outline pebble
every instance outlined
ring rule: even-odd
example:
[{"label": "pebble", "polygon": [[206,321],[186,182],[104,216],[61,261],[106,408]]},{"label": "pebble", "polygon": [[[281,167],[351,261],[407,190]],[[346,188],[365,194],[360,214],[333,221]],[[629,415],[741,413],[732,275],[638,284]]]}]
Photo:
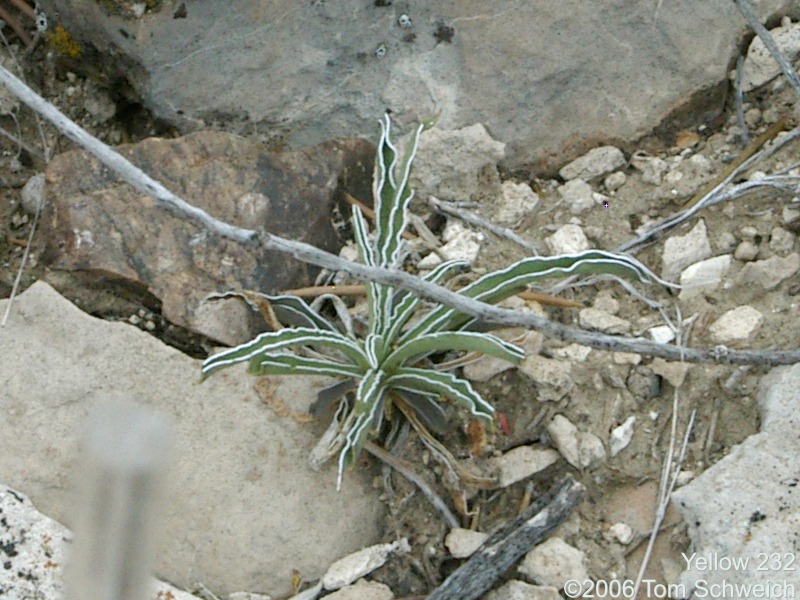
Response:
[{"label": "pebble", "polygon": [[633,396],[641,400],[648,400],[657,397],[661,391],[661,383],[658,376],[648,367],[640,365],[632,369],[627,379],[626,384],[628,389]]},{"label": "pebble", "polygon": [[620,352],[612,352],[612,359],[615,364],[622,365],[630,365],[634,366],[640,364],[642,359],[641,355],[636,353]]},{"label": "pebble", "polygon": [[740,229],[741,234],[744,239],[753,240],[759,235],[757,228],[750,226],[745,226]]},{"label": "pebble", "polygon": [[488,461],[490,465],[498,470],[500,487],[507,487],[545,469],[557,461],[559,457],[559,453],[552,449],[532,446],[520,446]]},{"label": "pebble", "polygon": [[574,343],[561,348],[555,348],[552,352],[555,357],[573,362],[585,362],[585,361],[593,349],[590,347]]},{"label": "pebble", "polygon": [[722,253],[728,253],[733,252],[737,245],[736,238],[731,232],[726,231],[719,234],[714,243],[715,248]]},{"label": "pebble", "polygon": [[747,262],[753,261],[758,256],[759,250],[757,245],[751,241],[747,240],[743,240],[736,248],[733,255],[736,260]]},{"label": "pebble", "polygon": [[568,362],[536,355],[526,357],[518,367],[519,371],[531,378],[538,386],[538,400],[543,402],[560,400],[574,387],[574,381],[571,372],[571,364]]},{"label": "pebble", "polygon": [[621,188],[627,182],[627,177],[625,173],[621,171],[617,171],[610,174],[605,178],[604,182],[604,186],[607,191],[612,192],[617,190]]},{"label": "pebble", "polygon": [[737,285],[758,285],[767,291],[776,288],[781,282],[795,274],[800,268],[800,254],[794,253],[784,257],[774,256],[768,259],[747,263],[738,274],[736,278]]},{"label": "pebble", "polygon": [[630,544],[634,536],[634,532],[630,525],[620,522],[611,526],[608,531],[610,538],[624,545]]},{"label": "pebble", "polygon": [[603,311],[611,315],[617,315],[620,309],[619,301],[617,301],[609,291],[605,290],[599,292],[593,303],[593,308]]},{"label": "pebble", "polygon": [[609,440],[609,454],[614,457],[630,444],[634,433],[634,427],[636,420],[636,416],[629,416],[622,424],[612,430]]},{"label": "pebble", "polygon": [[98,124],[106,123],[114,117],[116,113],[116,104],[106,92],[98,89],[89,90],[87,97],[84,102],[84,108],[94,120]]},{"label": "pebble", "polygon": [[571,224],[566,224],[557,229],[553,235],[546,238],[546,242],[553,255],[570,254],[574,254],[585,251],[590,249],[590,244],[588,239],[579,225]]},{"label": "pebble", "polygon": [[361,579],[352,584],[344,587],[331,594],[324,596],[329,600],[392,600],[394,595],[390,588],[386,584],[374,581],[369,581]]},{"label": "pebble", "polygon": [[527,554],[519,566],[519,572],[536,583],[563,589],[566,583],[571,580],[586,581],[588,577],[585,554],[558,537],[552,537],[536,547]]},{"label": "pebble", "polygon": [[450,531],[445,538],[444,543],[453,558],[465,558],[471,556],[490,535],[486,533],[462,528],[455,528]]},{"label": "pebble", "polygon": [[752,341],[764,321],[764,316],[751,306],[745,305],[728,311],[709,327],[709,333],[713,343],[729,345],[739,345],[746,344]]},{"label": "pebble", "polygon": [[663,159],[642,154],[635,154],[631,160],[631,165],[642,173],[642,182],[656,186],[661,185],[664,176],[667,172],[669,168],[668,164]]},{"label": "pebble", "polygon": [[485,600],[561,600],[561,596],[557,588],[549,586],[537,586],[518,580],[510,580],[496,590],[492,591],[485,596]]},{"label": "pebble", "polygon": [[654,359],[649,366],[653,373],[664,378],[669,383],[674,387],[679,387],[684,383],[686,376],[692,367],[692,363],[686,363],[667,361],[660,357]]},{"label": "pebble", "polygon": [[559,175],[566,181],[576,179],[590,180],[605,175],[622,167],[626,162],[625,158],[621,150],[612,146],[604,146],[590,150],[584,155],[578,158],[566,165],[559,171]]},{"label": "pebble", "polygon": [[653,341],[664,344],[668,343],[675,339],[675,334],[671,328],[665,325],[653,327],[648,329],[648,333]]},{"label": "pebble", "polygon": [[24,211],[31,216],[35,215],[37,211],[44,207],[44,197],[45,177],[45,173],[38,173],[30,178],[23,187],[21,191],[21,205]]},{"label": "pebble", "polygon": [[668,281],[676,281],[682,270],[690,265],[710,257],[711,249],[704,220],[701,219],[685,236],[671,236],[665,241],[662,257],[662,278]]},{"label": "pebble", "polygon": [[726,254],[708,259],[689,266],[681,273],[680,284],[684,288],[680,291],[679,299],[684,301],[716,289],[730,270],[732,260],[730,255]]},{"label": "pebble", "polygon": [[793,233],[781,227],[776,227],[771,230],[770,237],[769,246],[772,251],[776,253],[783,254],[789,253],[793,250],[796,237]]},{"label": "pebble", "polygon": [[594,308],[584,308],[579,313],[579,323],[582,328],[599,331],[610,334],[621,334],[630,332],[632,324],[628,321]]},{"label": "pebble", "polygon": [[605,459],[605,449],[601,440],[592,433],[579,431],[576,426],[561,414],[554,416],[547,428],[548,433],[554,445],[561,455],[572,465],[577,468],[586,468],[598,461]]},{"label": "pebble", "polygon": [[[443,238],[446,242],[439,250],[449,260],[459,259],[472,263],[477,258],[484,236],[480,233],[467,228],[455,220],[450,220],[443,231]],[[418,269],[432,269],[443,261],[437,253],[430,253],[419,262]]]},{"label": "pebble", "polygon": [[539,196],[535,193],[529,185],[525,183],[517,183],[510,181],[504,181],[501,186],[502,192],[500,202],[495,217],[496,221],[503,226],[512,226],[517,225],[525,218],[535,213],[538,207],[540,200]]},{"label": "pebble", "polygon": [[586,182],[580,179],[573,179],[560,186],[557,190],[564,202],[568,205],[570,212],[574,215],[578,215],[595,207],[595,202],[591,186]]},{"label": "pebble", "polygon": [[[741,81],[743,91],[748,92],[765,84],[780,74],[780,68],[764,45],[759,37],[755,36],[749,47],[745,58]],[[787,59],[792,63],[800,53],[800,24],[792,24],[789,18],[785,16],[780,26],[769,30],[775,43]],[[731,73],[734,78],[735,73]]]},{"label": "pebble", "polygon": [[800,209],[788,206],[784,206],[782,210],[781,217],[784,224],[790,223],[800,218]]},{"label": "pebble", "polygon": [[336,561],[330,566],[322,578],[322,584],[325,589],[330,590],[338,589],[350,584],[384,564],[391,553],[406,553],[411,550],[407,540],[404,538],[392,543],[377,544],[365,548]]}]

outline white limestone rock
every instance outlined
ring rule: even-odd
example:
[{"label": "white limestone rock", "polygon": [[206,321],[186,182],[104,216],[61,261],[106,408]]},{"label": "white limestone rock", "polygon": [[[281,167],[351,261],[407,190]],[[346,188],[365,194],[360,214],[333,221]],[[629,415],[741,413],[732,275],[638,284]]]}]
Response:
[{"label": "white limestone rock", "polygon": [[609,192],[614,192],[623,187],[627,180],[626,174],[622,171],[617,171],[610,174],[604,179],[604,185],[605,189]]},{"label": "white limestone rock", "polygon": [[[64,593],[64,567],[72,534],[66,527],[38,511],[28,497],[0,482],[0,572],[0,597],[12,599],[62,600]],[[153,579],[148,597],[152,600],[171,598],[175,600],[197,600],[197,597],[162,582]]]},{"label": "white limestone rock", "polygon": [[679,299],[684,301],[697,296],[703,293],[712,291],[718,288],[724,278],[729,272],[732,261],[731,256],[726,254],[695,263],[684,269],[680,276],[680,284],[682,288],[679,295]]},{"label": "white limestone rock", "polygon": [[614,457],[630,444],[633,437],[636,420],[636,416],[629,416],[622,424],[612,430],[609,441],[609,453],[611,457]]},{"label": "white limestone rock", "polygon": [[529,377],[538,384],[538,401],[557,401],[564,397],[572,388],[574,384],[571,372],[571,364],[568,362],[535,355],[526,357],[518,368],[521,372]]},{"label": "white limestone rock", "polygon": [[552,537],[529,552],[519,566],[519,572],[538,584],[563,589],[566,582],[571,580],[584,581],[588,579],[585,554],[576,548],[568,544],[559,537]]},{"label": "white limestone rock", "polygon": [[613,146],[604,146],[590,150],[584,155],[574,160],[566,165],[559,171],[559,175],[566,181],[570,180],[579,179],[586,181],[608,174],[625,165],[626,161],[624,156],[621,150]]},{"label": "white limestone rock", "polygon": [[[446,243],[440,248],[440,252],[449,260],[462,260],[472,263],[477,257],[484,238],[484,234],[472,230],[455,220],[449,220],[443,233],[443,239]],[[423,270],[432,269],[441,263],[442,259],[437,253],[431,252],[419,262],[418,267]]]},{"label": "white limestone rock", "polygon": [[744,240],[736,246],[733,254],[734,258],[739,261],[748,262],[755,260],[759,253],[759,247],[752,241],[748,240]]},{"label": "white limestone rock", "polygon": [[522,220],[534,214],[538,207],[540,200],[539,196],[534,192],[528,184],[524,183],[516,183],[512,181],[504,181],[502,184],[502,193],[500,197],[500,201],[496,211],[495,220],[501,225],[508,227],[512,227],[519,224]]},{"label": "white limestone rock", "polygon": [[771,230],[770,235],[769,246],[772,251],[778,254],[787,254],[793,250],[797,235],[781,227],[776,227]]},{"label": "white limestone rock", "polygon": [[636,153],[631,160],[631,165],[642,173],[642,182],[655,186],[661,185],[663,176],[667,173],[669,166],[663,159],[639,153]]},{"label": "white limestone rock", "polygon": [[711,249],[704,220],[701,219],[685,236],[671,236],[666,240],[662,255],[662,270],[661,277],[668,281],[676,281],[682,270],[690,265],[711,257]]},{"label": "white limestone rock", "polygon": [[676,361],[667,361],[659,357],[654,359],[649,366],[653,373],[662,377],[668,381],[674,387],[678,387],[682,385],[689,371],[691,371],[693,366],[691,363],[683,363]]},{"label": "white limestone rock", "polygon": [[578,215],[591,209],[595,206],[594,192],[591,186],[585,181],[581,179],[574,179],[568,181],[557,189],[557,191],[573,215]]},{"label": "white limestone rock", "polygon": [[483,543],[490,535],[486,533],[462,528],[455,528],[450,531],[445,538],[444,543],[453,558],[465,558],[471,556]]},{"label": "white limestone rock", "polygon": [[579,431],[576,426],[561,414],[554,416],[547,429],[555,447],[564,458],[576,468],[585,468],[598,461],[605,459],[605,451],[602,441],[592,433]]},{"label": "white limestone rock", "polygon": [[574,254],[585,251],[590,249],[590,244],[588,239],[579,225],[573,224],[566,224],[557,229],[553,235],[546,238],[546,242],[553,255],[570,254]]},{"label": "white limestone rock", "polygon": [[631,328],[631,323],[626,320],[607,313],[604,311],[593,308],[585,308],[580,310],[579,315],[579,323],[582,328],[599,331],[611,334],[621,334],[630,332]]},{"label": "white limestone rock", "polygon": [[[755,36],[748,49],[743,68],[741,83],[743,92],[747,92],[766,84],[780,74],[780,67],[764,45],[760,37]],[[800,55],[800,24],[791,22],[786,16],[779,27],[773,28],[770,32],[777,46],[791,63]],[[731,77],[735,78],[735,71],[731,73]]]},{"label": "white limestone rock", "polygon": [[749,263],[744,266],[735,278],[737,285],[758,285],[767,290],[775,289],[780,283],[793,275],[800,270],[800,254],[794,253],[784,257],[773,256],[767,259]]},{"label": "white limestone rock", "polygon": [[631,526],[625,523],[619,522],[611,526],[608,531],[608,538],[618,542],[621,544],[626,545],[630,544],[634,536],[634,532]]},{"label": "white limestone rock", "polygon": [[675,334],[671,328],[665,325],[653,327],[648,329],[648,333],[653,341],[664,344],[668,343],[675,339]]},{"label": "white limestone rock", "polygon": [[332,563],[322,578],[322,586],[328,590],[335,590],[350,584],[383,565],[391,553],[406,553],[411,550],[407,540],[404,538],[391,543],[378,544],[364,548]]},{"label": "white limestone rock", "polygon": [[394,595],[390,588],[385,584],[378,582],[360,579],[353,584],[344,587],[324,597],[329,600],[392,600]]},{"label": "white limestone rock", "polygon": [[745,305],[731,310],[725,313],[708,328],[712,341],[718,344],[737,346],[752,342],[764,320],[764,315],[752,307]]},{"label": "white limestone rock", "polygon": [[534,446],[519,446],[497,457],[491,458],[488,462],[490,467],[497,469],[499,476],[499,487],[507,487],[545,469],[556,462],[559,457],[559,453],[553,449]]}]

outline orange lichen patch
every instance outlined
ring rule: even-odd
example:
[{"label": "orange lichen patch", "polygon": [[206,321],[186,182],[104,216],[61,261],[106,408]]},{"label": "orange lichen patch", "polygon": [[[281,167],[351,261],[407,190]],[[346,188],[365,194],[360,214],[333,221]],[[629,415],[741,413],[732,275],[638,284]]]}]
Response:
[{"label": "orange lichen patch", "polygon": [[273,388],[269,380],[262,378],[257,381],[255,385],[256,390],[263,403],[269,407],[275,414],[281,417],[288,417],[298,423],[309,423],[314,421],[314,417],[307,413],[293,410],[284,403],[283,400],[276,396]]},{"label": "orange lichen patch", "polygon": [[700,141],[700,136],[696,133],[690,130],[683,130],[677,133],[675,143],[676,147],[682,150],[688,148],[692,147]]},{"label": "orange lichen patch", "polygon": [[78,58],[82,53],[82,47],[63,27],[59,25],[51,32],[47,32],[47,41],[54,51],[63,56],[71,58]]}]

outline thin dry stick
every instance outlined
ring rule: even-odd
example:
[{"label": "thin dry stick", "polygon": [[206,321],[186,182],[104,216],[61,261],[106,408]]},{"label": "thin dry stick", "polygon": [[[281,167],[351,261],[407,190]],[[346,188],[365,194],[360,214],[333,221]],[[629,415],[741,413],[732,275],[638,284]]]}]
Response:
[{"label": "thin dry stick", "polygon": [[744,62],[744,58],[741,54],[737,59],[735,83],[735,96],[738,121],[741,132],[740,145],[745,148],[750,142],[750,138],[748,129],[744,114],[744,104],[742,84],[742,75]]},{"label": "thin dry stick", "polygon": [[414,470],[410,463],[400,458],[393,455],[384,449],[370,441],[365,441],[363,448],[388,465],[396,470],[407,479],[416,485],[426,497],[440,512],[451,529],[461,527],[458,520],[449,509],[445,503],[427,484]]},{"label": "thin dry stick", "polygon": [[513,242],[531,252],[534,256],[538,256],[538,249],[536,245],[525,240],[509,229],[501,227],[489,221],[470,211],[459,208],[452,203],[442,201],[434,197],[430,197],[429,204],[432,208],[438,212],[450,215],[470,224],[486,229],[495,235]]},{"label": "thin dry stick", "polygon": [[255,231],[242,228],[217,220],[204,211],[191,205],[168,190],[119,154],[83,130],[4,68],[0,67],[0,81],[23,102],[46,118],[68,137],[90,153],[115,172],[120,178],[142,193],[154,198],[158,207],[179,218],[187,220],[209,232],[251,247],[259,245],[266,249],[279,251],[301,260],[327,269],[344,271],[362,280],[373,280],[388,286],[406,289],[422,297],[453,308],[475,318],[500,325],[524,327],[540,331],[547,337],[580,344],[603,350],[627,352],[695,363],[782,365],[800,362],[800,350],[768,351],[741,351],[719,346],[706,350],[682,348],[652,342],[639,338],[632,339],[580,330],[547,320],[534,314],[501,308],[468,298],[404,272],[385,268],[373,267],[348,261],[308,244],[279,237],[263,230]]}]

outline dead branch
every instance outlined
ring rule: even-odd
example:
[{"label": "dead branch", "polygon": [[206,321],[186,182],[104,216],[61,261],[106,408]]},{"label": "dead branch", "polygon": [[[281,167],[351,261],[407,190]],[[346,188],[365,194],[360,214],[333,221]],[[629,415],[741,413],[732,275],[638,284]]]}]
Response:
[{"label": "dead branch", "polygon": [[586,331],[566,326],[533,314],[496,307],[463,296],[404,272],[350,262],[305,243],[289,240],[269,233],[264,230],[255,231],[242,228],[220,221],[172,193],[122,156],[82,129],[3,67],[0,67],[0,81],[25,104],[48,120],[65,135],[116,173],[120,178],[142,193],[155,198],[157,206],[175,216],[189,221],[209,232],[248,246],[259,244],[265,249],[276,250],[301,260],[327,269],[344,271],[362,280],[371,280],[394,287],[406,289],[425,298],[448,306],[484,321],[500,325],[524,327],[542,332],[546,337],[580,344],[602,350],[626,352],[696,363],[782,365],[800,362],[800,350],[756,351],[740,351],[721,346],[704,350],[679,347],[656,343],[640,338],[627,338]]},{"label": "dead branch", "polygon": [[536,501],[519,516],[502,527],[488,538],[476,552],[435,590],[428,596],[428,600],[472,600],[478,598],[492,586],[518,559],[544,540],[552,531],[566,519],[585,494],[585,487],[568,475],[558,487]]}]

